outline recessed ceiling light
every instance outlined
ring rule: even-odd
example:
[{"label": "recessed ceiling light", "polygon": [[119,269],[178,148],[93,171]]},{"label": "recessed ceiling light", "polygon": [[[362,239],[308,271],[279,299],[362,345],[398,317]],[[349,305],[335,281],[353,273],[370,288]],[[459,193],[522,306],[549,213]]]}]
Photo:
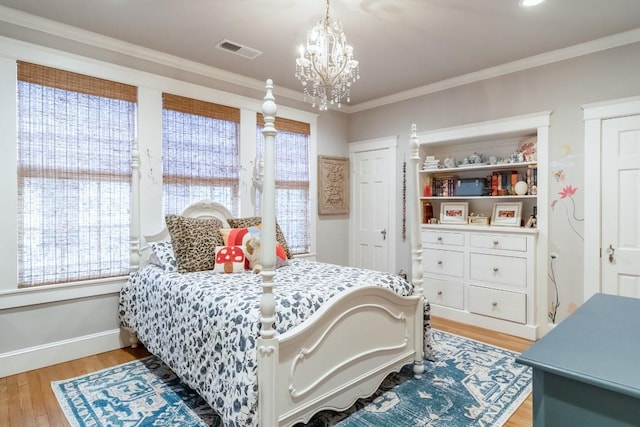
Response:
[{"label": "recessed ceiling light", "polygon": [[545,0],[520,0],[520,6],[525,7],[532,7],[540,4]]}]

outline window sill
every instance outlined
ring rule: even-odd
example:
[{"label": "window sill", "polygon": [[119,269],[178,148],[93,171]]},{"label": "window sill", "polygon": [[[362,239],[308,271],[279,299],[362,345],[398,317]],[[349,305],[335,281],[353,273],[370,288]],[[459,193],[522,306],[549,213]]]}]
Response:
[{"label": "window sill", "polygon": [[127,280],[126,276],[112,278],[51,285],[40,286],[10,290],[0,291],[0,310],[54,302],[95,296],[113,294],[118,293],[123,285]]},{"label": "window sill", "polygon": [[309,253],[297,254],[293,255],[293,258],[304,259],[315,261],[316,259],[316,253],[311,252]]}]

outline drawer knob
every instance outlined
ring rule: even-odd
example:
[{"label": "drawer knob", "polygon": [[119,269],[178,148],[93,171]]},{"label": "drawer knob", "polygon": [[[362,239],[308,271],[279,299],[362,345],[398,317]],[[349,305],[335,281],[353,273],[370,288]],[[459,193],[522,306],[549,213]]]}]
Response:
[{"label": "drawer knob", "polygon": [[442,265],[443,263],[443,261],[442,260],[438,260],[437,263],[438,265]]},{"label": "drawer knob", "polygon": [[497,308],[498,303],[494,301],[495,302],[492,302],[491,306],[495,308],[496,306]]},{"label": "drawer knob", "polygon": [[498,272],[499,268],[497,267],[493,267],[493,271],[496,272]]},{"label": "drawer knob", "polygon": [[442,241],[443,240],[442,236],[438,236],[437,239],[438,241]]},{"label": "drawer knob", "polygon": [[498,240],[494,240],[493,243],[493,245],[498,245],[499,243],[499,241]]},{"label": "drawer knob", "polygon": [[441,296],[443,292],[440,290],[438,292],[437,290],[437,295],[440,296]]}]

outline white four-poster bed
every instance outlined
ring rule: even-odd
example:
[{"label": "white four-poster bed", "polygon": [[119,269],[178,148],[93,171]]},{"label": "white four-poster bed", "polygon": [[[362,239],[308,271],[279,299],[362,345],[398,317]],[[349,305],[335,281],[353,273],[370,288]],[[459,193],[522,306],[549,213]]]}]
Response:
[{"label": "white four-poster bed", "polygon": [[[140,237],[139,200],[139,155],[136,148],[133,153],[132,208],[133,223],[131,228],[132,272],[129,282],[121,291],[120,316],[122,326],[132,333],[132,346],[139,340],[177,373],[180,378],[204,397],[221,415],[225,425],[287,426],[308,421],[317,412],[328,409],[340,411],[348,408],[359,398],[371,395],[391,372],[400,370],[404,365],[413,364],[415,377],[420,378],[424,370],[423,359],[430,351],[429,307],[423,296],[417,176],[419,164],[417,136],[412,126],[410,179],[414,180],[415,196],[408,198],[412,249],[412,284],[394,275],[291,259],[288,266],[276,270],[276,240],[274,151],[276,104],[272,93],[273,83],[268,79],[263,105],[264,127],[264,172],[261,197],[262,213],[261,237],[262,269],[260,275],[247,272],[238,274],[182,273],[149,265],[149,246],[169,239],[167,228],[152,236]],[[280,310],[292,305],[285,301],[290,290],[298,300],[308,301],[300,293],[317,289],[333,289],[331,296],[318,296],[323,305],[298,306],[294,311],[301,317],[287,322]],[[226,228],[231,215],[227,209],[212,201],[204,201],[188,207],[181,215],[196,218],[218,218]],[[234,295],[220,309],[211,301],[225,297],[209,297],[202,289],[221,289],[227,286]],[[223,278],[233,284],[200,285],[195,291],[190,287],[205,276]],[[247,313],[223,312],[238,301],[248,301]],[[292,283],[301,281],[301,276],[310,277],[303,290],[291,291]],[[249,337],[239,337],[240,323],[249,323]],[[207,316],[196,315],[201,306],[207,306]],[[215,320],[211,313],[220,311],[223,317]],[[214,341],[216,337],[225,339],[223,345]],[[318,278],[321,283],[311,283],[311,277]],[[238,389],[244,389],[235,398],[231,399]],[[386,287],[372,282],[379,279]],[[236,354],[227,357],[226,350]],[[229,321],[241,317],[235,324]]]}]

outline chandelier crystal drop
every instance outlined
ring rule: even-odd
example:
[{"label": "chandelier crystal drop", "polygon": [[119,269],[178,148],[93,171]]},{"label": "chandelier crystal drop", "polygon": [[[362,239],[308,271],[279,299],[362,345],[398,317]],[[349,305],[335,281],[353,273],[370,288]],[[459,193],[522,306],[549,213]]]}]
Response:
[{"label": "chandelier crystal drop", "polygon": [[353,48],[348,44],[340,22],[336,21],[330,23],[329,14],[329,0],[326,1],[326,16],[307,33],[306,45],[300,45],[300,55],[296,60],[296,71],[295,75],[301,82],[304,88],[305,99],[310,99],[314,108],[318,106],[319,110],[323,111],[327,110],[329,105],[336,105],[340,107],[343,99],[346,98],[346,102],[350,102],[350,90],[352,83],[359,79],[359,70],[358,61],[353,58]]}]

